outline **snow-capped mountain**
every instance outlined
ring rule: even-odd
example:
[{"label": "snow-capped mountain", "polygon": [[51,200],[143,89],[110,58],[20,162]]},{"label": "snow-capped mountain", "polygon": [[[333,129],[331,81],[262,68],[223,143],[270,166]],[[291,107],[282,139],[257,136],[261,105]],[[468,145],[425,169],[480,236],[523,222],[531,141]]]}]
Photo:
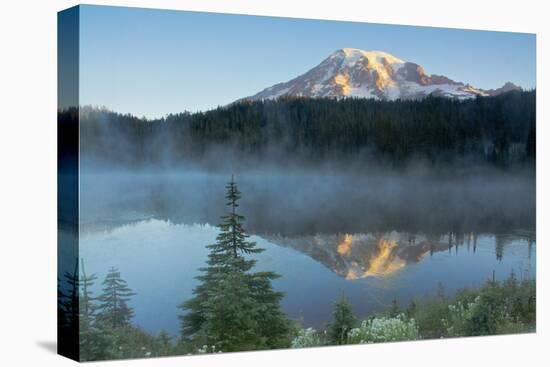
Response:
[{"label": "snow-capped mountain", "polygon": [[483,90],[464,83],[454,81],[444,76],[428,74],[420,65],[402,60],[390,54],[380,51],[367,51],[351,48],[345,48],[336,51],[330,55],[317,66],[303,74],[287,82],[276,84],[248,98],[253,100],[266,99],[272,99],[284,95],[315,97],[361,97],[385,100],[406,99],[419,99],[430,95],[443,96],[462,99],[471,98],[477,95],[484,96],[496,95],[511,90],[521,90],[521,88],[509,82],[499,89]]}]

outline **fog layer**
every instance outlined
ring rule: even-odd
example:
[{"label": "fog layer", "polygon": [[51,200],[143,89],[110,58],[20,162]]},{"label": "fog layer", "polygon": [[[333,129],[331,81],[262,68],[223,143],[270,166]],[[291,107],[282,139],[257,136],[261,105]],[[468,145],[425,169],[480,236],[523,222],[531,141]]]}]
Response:
[{"label": "fog layer", "polygon": [[242,194],[240,210],[246,217],[246,228],[253,233],[277,234],[346,233],[397,230],[416,232],[481,231],[495,232],[522,229],[534,230],[535,224],[535,177],[531,172],[508,172],[492,170],[482,170],[466,175],[454,174],[436,175],[418,171],[400,172],[367,170],[362,172],[321,170],[300,171],[283,170],[227,172],[216,172],[182,168],[168,171],[101,171],[83,170],[81,178],[81,222],[85,228],[110,227],[148,217],[167,219],[176,223],[204,223],[217,224],[225,211],[224,191],[226,182],[234,175]]}]

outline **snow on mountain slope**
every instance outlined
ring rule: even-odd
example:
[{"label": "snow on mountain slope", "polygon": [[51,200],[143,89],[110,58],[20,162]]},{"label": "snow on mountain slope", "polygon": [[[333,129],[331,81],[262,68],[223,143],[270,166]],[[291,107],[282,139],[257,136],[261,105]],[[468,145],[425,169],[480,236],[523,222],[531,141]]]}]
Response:
[{"label": "snow on mountain slope", "polygon": [[489,90],[478,89],[468,84],[454,81],[444,76],[427,74],[420,65],[402,60],[390,54],[380,51],[367,51],[351,48],[345,48],[336,51],[330,55],[317,66],[303,74],[287,82],[276,84],[248,98],[253,100],[272,99],[285,95],[316,97],[359,97],[385,100],[408,99],[418,99],[431,95],[442,96],[461,99],[471,98],[477,95],[484,96],[494,95],[511,90],[522,90],[518,86],[508,82],[501,88]]}]

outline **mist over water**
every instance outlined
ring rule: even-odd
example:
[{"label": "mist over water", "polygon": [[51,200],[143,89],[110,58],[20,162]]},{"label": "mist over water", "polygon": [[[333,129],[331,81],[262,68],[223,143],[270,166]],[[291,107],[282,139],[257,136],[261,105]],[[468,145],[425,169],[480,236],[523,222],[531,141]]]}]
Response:
[{"label": "mist over water", "polygon": [[[246,217],[245,228],[265,252],[257,256],[259,270],[275,271],[283,276],[274,282],[275,288],[286,293],[281,306],[290,317],[308,327],[323,329],[331,317],[333,301],[344,291],[359,318],[389,307],[395,298],[405,308],[412,299],[433,295],[440,283],[450,295],[460,288],[480,286],[495,273],[496,279],[504,279],[513,271],[521,277],[534,276],[536,270],[535,227],[535,173],[527,168],[501,170],[484,166],[438,170],[420,163],[401,169],[385,169],[375,165],[342,161],[321,166],[281,163],[263,165],[229,159],[227,167],[199,164],[174,165],[169,168],[123,168],[86,161],[82,164],[80,186],[80,256],[85,259],[87,271],[102,278],[109,266],[116,266],[137,295],[130,301],[136,312],[135,323],[154,334],[164,329],[176,336],[179,329],[177,305],[191,297],[199,267],[204,266],[208,252],[205,246],[215,241],[221,216],[226,213],[225,186],[233,175],[242,194],[238,210]],[[93,292],[100,294],[99,282]]]},{"label": "mist over water", "polygon": [[[275,169],[271,170],[244,170],[235,172],[234,176],[243,194],[239,210],[247,217],[246,228],[253,233],[286,234],[340,233],[397,230],[444,233],[451,231],[484,231],[495,232],[513,229],[535,229],[535,177],[528,172],[513,172],[490,170],[478,173],[437,175],[428,173],[371,170],[357,171]],[[181,168],[168,171],[152,170],[83,171],[81,179],[81,222],[85,226],[106,225],[152,217],[185,224],[200,223],[217,224],[224,213],[224,189],[233,172],[208,171],[191,168]]]},{"label": "mist over water", "polygon": [[357,315],[363,316],[388,307],[395,298],[404,308],[411,299],[433,294],[440,283],[450,295],[461,287],[481,286],[495,272],[497,279],[504,279],[513,271],[522,277],[535,275],[535,179],[529,172],[512,172],[485,170],[464,175],[442,174],[419,170],[406,172],[376,170],[324,169],[265,169],[211,170],[181,167],[173,170],[84,170],[81,176],[81,231],[80,254],[85,260],[88,272],[103,276],[108,267],[117,266],[136,294],[131,303],[136,311],[136,323],[155,334],[164,328],[174,335],[178,334],[177,305],[189,298],[196,283],[195,277],[207,258],[206,244],[214,243],[220,218],[225,212],[225,185],[233,173],[242,193],[239,210],[246,218],[245,227],[265,252],[258,256],[258,269],[277,271],[283,277],[274,283],[276,288],[285,292],[283,307],[290,317],[312,327],[323,328],[331,316],[332,303],[343,290],[349,298]]}]

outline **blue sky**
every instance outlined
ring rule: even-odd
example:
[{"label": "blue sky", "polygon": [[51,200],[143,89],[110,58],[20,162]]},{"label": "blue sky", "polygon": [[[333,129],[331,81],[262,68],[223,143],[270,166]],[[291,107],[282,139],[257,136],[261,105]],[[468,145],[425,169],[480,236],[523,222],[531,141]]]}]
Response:
[{"label": "blue sky", "polygon": [[455,80],[466,82],[481,88],[497,88],[509,80],[525,88],[535,88],[535,35],[503,32],[474,31],[438,28],[234,15],[115,7],[83,6],[80,15],[80,103],[104,106],[119,112],[149,117],[160,117],[168,113],[205,110],[229,103],[239,98],[251,95],[271,85],[291,79],[314,67],[335,50],[346,47],[368,50],[382,50],[402,59],[422,65],[428,73],[445,75]]}]

